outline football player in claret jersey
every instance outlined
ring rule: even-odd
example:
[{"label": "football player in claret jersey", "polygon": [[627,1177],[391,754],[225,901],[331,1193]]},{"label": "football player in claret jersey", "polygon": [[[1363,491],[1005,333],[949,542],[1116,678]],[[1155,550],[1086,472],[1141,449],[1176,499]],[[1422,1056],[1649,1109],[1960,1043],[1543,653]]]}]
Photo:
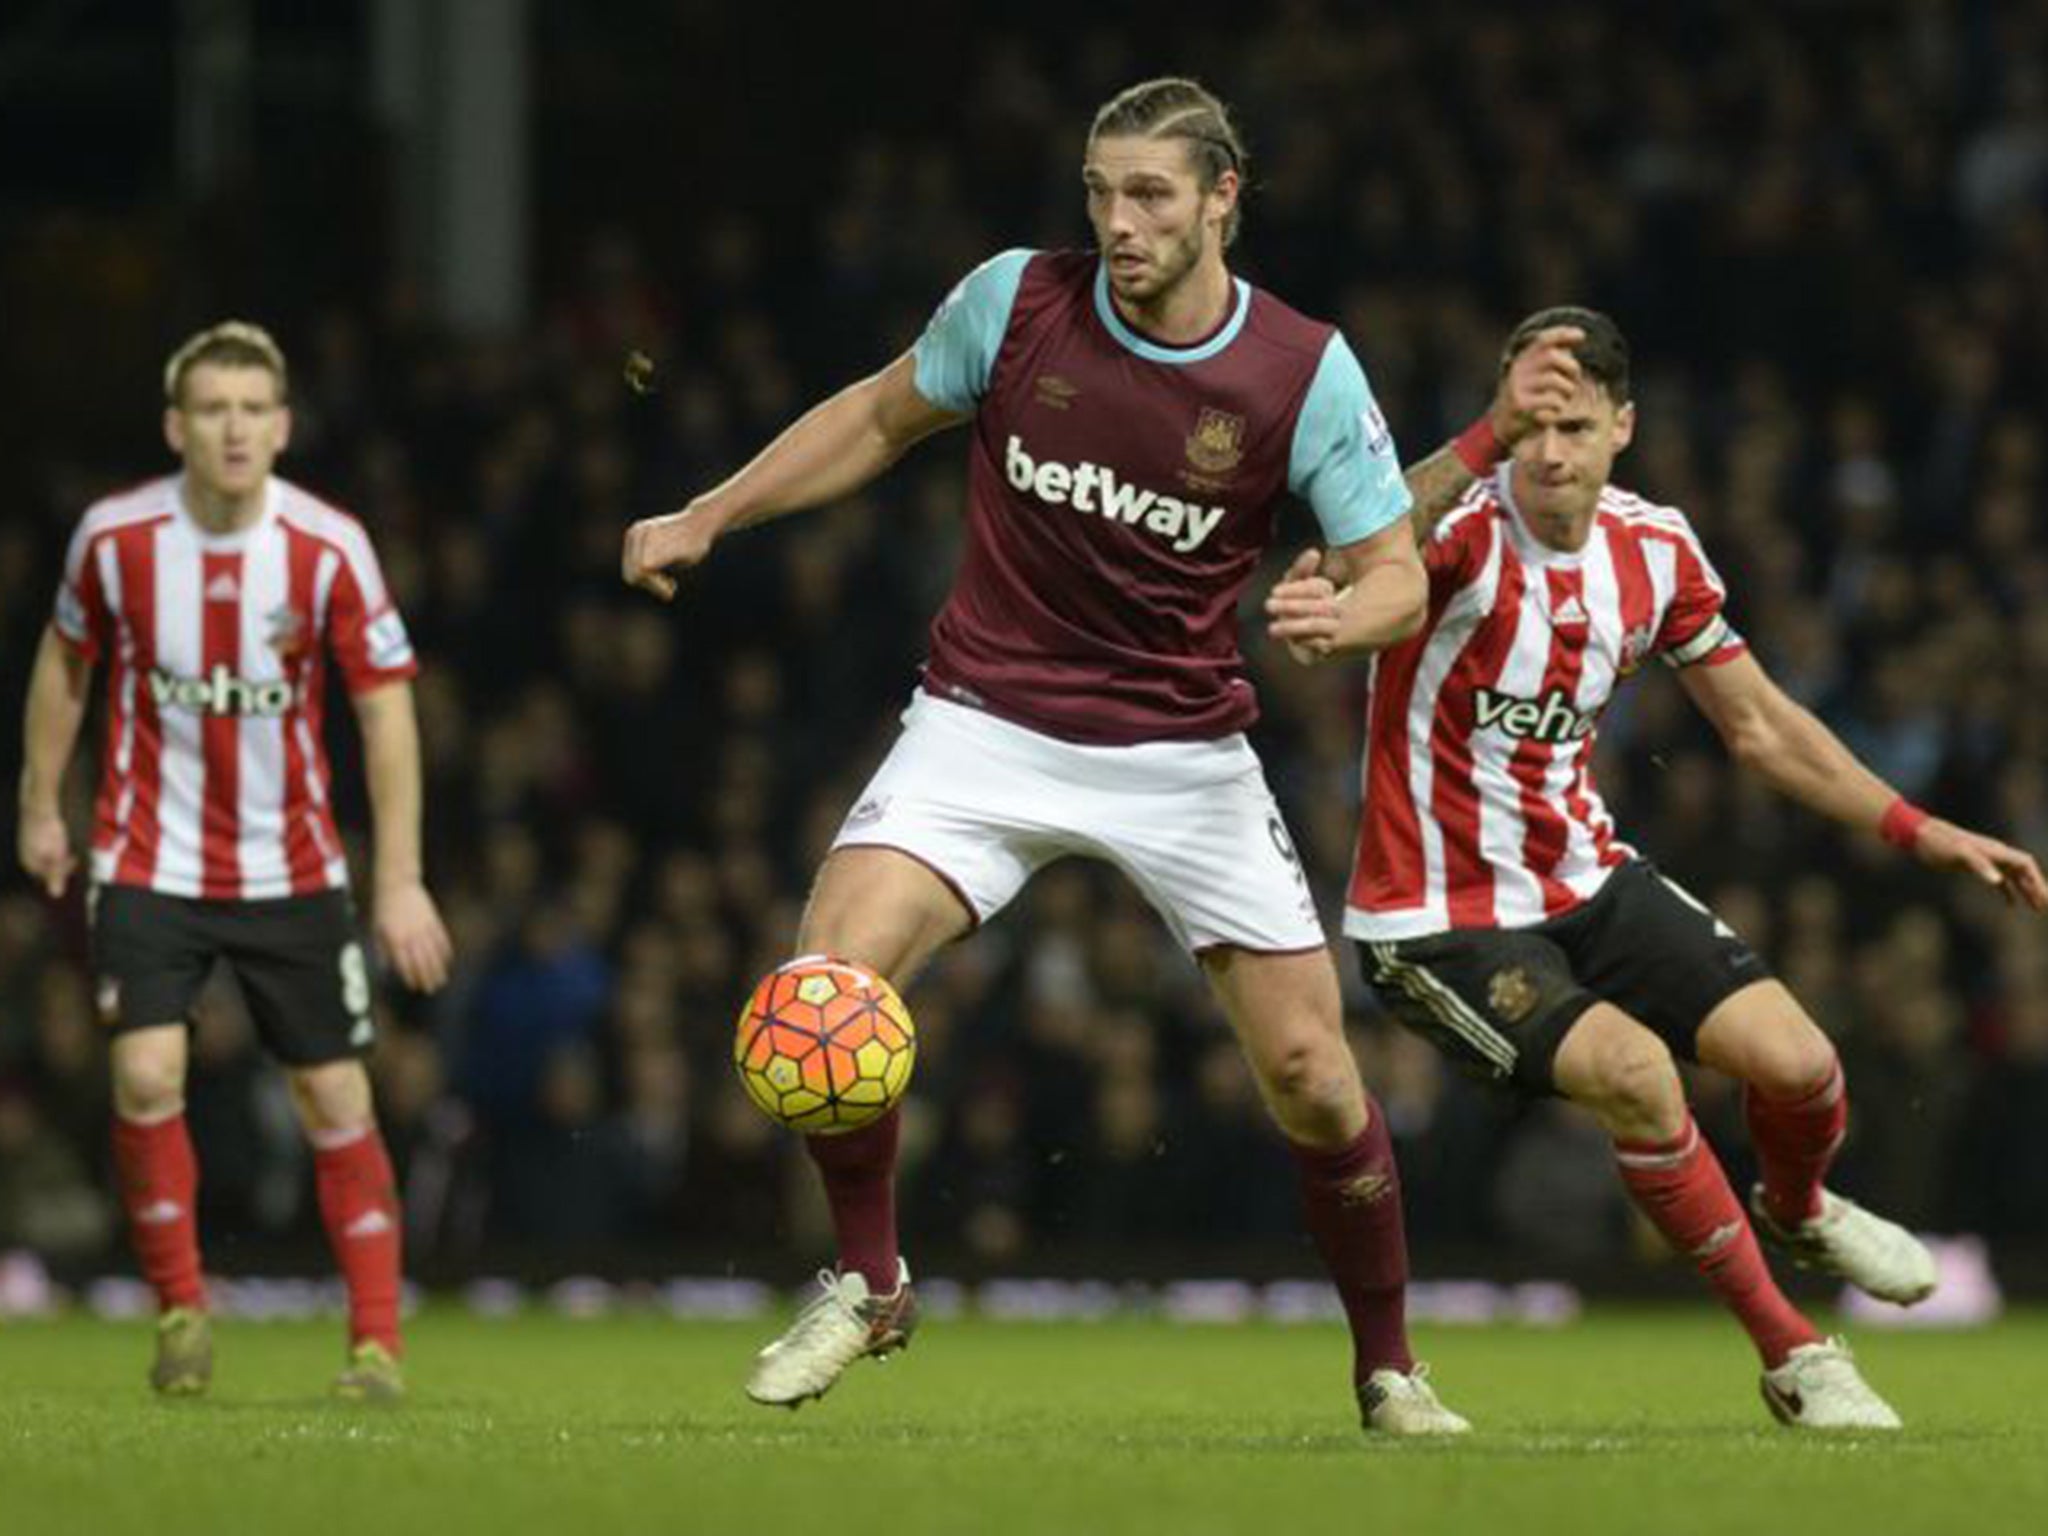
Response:
[{"label": "football player in claret jersey", "polygon": [[[964,278],[908,355],[815,408],[734,477],[676,514],[636,523],[625,537],[624,576],[665,598],[727,532],[849,495],[930,433],[969,423],[967,549],[895,748],[848,815],[812,892],[797,946],[869,965],[902,987],[938,949],[993,917],[1042,865],[1071,853],[1112,862],[1136,883],[1207,975],[1297,1159],[1308,1224],[1353,1324],[1353,1380],[1367,1429],[1396,1434],[1457,1433],[1468,1426],[1441,1404],[1410,1353],[1403,1319],[1406,1254],[1392,1145],[1345,1042],[1333,963],[1289,838],[1244,733],[1257,711],[1236,638],[1235,603],[1273,535],[1283,493],[1306,500],[1352,593],[1363,645],[1392,642],[1420,620],[1424,584],[1393,446],[1354,354],[1339,334],[1230,274],[1224,251],[1236,228],[1246,156],[1223,105],[1193,82],[1165,79],[1132,86],[1100,110],[1081,167],[1095,251],[1002,253]],[[892,1194],[899,1118],[893,1111],[869,1128],[807,1141],[825,1182],[841,1260],[822,1297],[759,1356],[747,1390],[760,1402],[792,1405],[825,1392],[851,1361],[899,1345],[912,1321],[908,1270],[899,1256]]]},{"label": "football player in claret jersey", "polygon": [[349,1355],[335,1388],[344,1398],[387,1399],[400,1396],[400,1214],[362,1060],[372,1041],[370,980],[351,910],[321,728],[329,653],[356,710],[374,819],[374,929],[388,957],[409,986],[432,991],[445,980],[451,945],[421,876],[419,753],[410,684],[417,663],[363,527],[271,473],[290,432],[285,359],[263,329],[230,321],[193,336],[166,365],[164,433],[184,470],[99,502],[87,511],[69,546],[55,612],[37,653],[27,702],[19,836],[21,864],[55,899],[76,865],[59,807],[59,787],[85,714],[94,664],[109,665],[103,767],[89,861],[92,956],[98,1002],[111,1042],[115,1164],[137,1256],[161,1306],[151,1384],[171,1396],[205,1391],[213,1354],[194,1209],[199,1173],[183,1116],[190,1008],[216,962],[232,969],[258,1035],[283,1068],[314,1158],[318,1208],[349,1294]]},{"label": "football player in claret jersey", "polygon": [[[1825,726],[1776,687],[1724,615],[1724,587],[1684,515],[1611,486],[1611,465],[1634,431],[1626,341],[1606,315],[1562,308],[1531,316],[1510,337],[1496,406],[1471,430],[1410,472],[1432,594],[1422,633],[1372,658],[1363,821],[1344,923],[1385,1006],[1463,1066],[1517,1094],[1563,1096],[1591,1110],[1612,1138],[1621,1178],[1638,1207],[1699,1270],[1750,1335],[1763,1362],[1763,1398],[1780,1422],[1806,1428],[1897,1428],[1898,1417],[1863,1381],[1842,1341],[1823,1339],[1771,1280],[1751,1224],[1797,1261],[1838,1274],[1874,1296],[1909,1305],[1931,1293],[1937,1275],[1928,1249],[1908,1232],[1823,1188],[1849,1112],[1842,1070],[1831,1043],[1740,936],[1618,838],[1591,779],[1595,724],[1619,683],[1653,656],[1670,666],[1741,765],[1815,811],[1892,842],[1931,866],[1969,872],[2034,910],[2048,909],[2048,886],[2030,855],[1920,812],[1865,768]],[[1746,1213],[1689,1112],[1675,1059],[1700,1062],[1740,1079],[1761,1176]],[[1304,572],[1270,595],[1271,630],[1307,661],[1349,650],[1343,600],[1329,582]],[[1509,385],[1534,371],[1542,381],[1517,398]]]}]

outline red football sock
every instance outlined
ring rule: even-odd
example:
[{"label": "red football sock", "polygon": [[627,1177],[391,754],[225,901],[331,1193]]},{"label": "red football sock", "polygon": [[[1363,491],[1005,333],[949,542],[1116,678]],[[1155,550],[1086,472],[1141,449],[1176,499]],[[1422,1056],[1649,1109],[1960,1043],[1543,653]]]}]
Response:
[{"label": "red football sock", "polygon": [[1844,1078],[1838,1061],[1820,1087],[1792,1100],[1771,1100],[1750,1086],[1745,1093],[1745,1106],[1753,1145],[1759,1164],[1766,1211],[1780,1224],[1789,1228],[1820,1213],[1822,1180],[1846,1133],[1848,1107]]},{"label": "red football sock", "polygon": [[162,1308],[206,1308],[196,1221],[197,1165],[183,1112],[146,1124],[116,1117],[113,1124],[113,1148],[122,1202],[129,1218],[133,1244],[141,1269]]},{"label": "red football sock", "polygon": [[1363,1383],[1374,1370],[1387,1366],[1406,1373],[1415,1367],[1405,1328],[1405,1294],[1408,1266],[1399,1175],[1384,1116],[1378,1105],[1369,1100],[1370,1124],[1345,1148],[1327,1151],[1289,1142],[1297,1164],[1307,1226],[1338,1291],[1353,1335],[1355,1381]]},{"label": "red football sock", "polygon": [[316,1134],[313,1139],[318,1203],[331,1248],[344,1279],[349,1299],[351,1344],[374,1340],[396,1354],[401,1352],[399,1329],[402,1230],[395,1180],[385,1147],[374,1124],[352,1131]]},{"label": "red football sock", "polygon": [[1687,1255],[1749,1333],[1767,1367],[1779,1366],[1794,1347],[1818,1341],[1820,1335],[1781,1293],[1766,1266],[1753,1231],[1719,1161],[1689,1115],[1679,1137],[1667,1143],[1614,1143],[1622,1178],[1636,1203],[1675,1248]]},{"label": "red football sock", "polygon": [[896,1291],[899,1263],[894,1184],[901,1111],[894,1107],[875,1122],[857,1130],[835,1135],[805,1137],[807,1151],[822,1175],[838,1245],[840,1272],[859,1272],[867,1281],[871,1294],[882,1295]]}]

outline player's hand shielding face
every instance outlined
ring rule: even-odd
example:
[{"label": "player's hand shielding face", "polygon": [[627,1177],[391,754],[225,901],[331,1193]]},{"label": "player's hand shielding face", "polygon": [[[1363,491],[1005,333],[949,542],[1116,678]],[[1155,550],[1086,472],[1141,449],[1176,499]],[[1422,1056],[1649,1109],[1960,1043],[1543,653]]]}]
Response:
[{"label": "player's hand shielding face", "polygon": [[1514,358],[1500,379],[1490,414],[1494,431],[1501,444],[1510,446],[1532,432],[1557,420],[1574,398],[1582,379],[1582,368],[1573,348],[1585,341],[1585,332],[1577,327],[1560,326],[1544,329]]}]

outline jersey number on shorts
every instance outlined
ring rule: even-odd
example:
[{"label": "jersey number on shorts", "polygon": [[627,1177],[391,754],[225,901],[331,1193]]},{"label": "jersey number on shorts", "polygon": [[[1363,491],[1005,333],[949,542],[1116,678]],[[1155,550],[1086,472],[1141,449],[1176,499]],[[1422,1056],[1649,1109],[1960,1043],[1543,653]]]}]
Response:
[{"label": "jersey number on shorts", "polygon": [[339,954],[339,965],[343,1007],[354,1022],[349,1038],[352,1046],[368,1045],[373,1027],[370,1013],[371,993],[365,958],[360,944],[352,940],[343,946]]}]

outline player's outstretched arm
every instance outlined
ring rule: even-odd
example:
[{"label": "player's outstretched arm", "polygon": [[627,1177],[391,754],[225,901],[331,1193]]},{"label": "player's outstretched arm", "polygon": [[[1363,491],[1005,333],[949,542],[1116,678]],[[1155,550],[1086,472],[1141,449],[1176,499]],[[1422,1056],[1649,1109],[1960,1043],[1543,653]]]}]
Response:
[{"label": "player's outstretched arm", "polygon": [[34,662],[25,711],[23,766],[18,789],[18,855],[23,868],[52,898],[60,897],[77,863],[61,813],[60,787],[81,727],[89,696],[92,663],[60,637],[53,626],[45,626]]},{"label": "player's outstretched arm", "polygon": [[1581,367],[1572,349],[1586,338],[1582,330],[1569,326],[1544,329],[1512,360],[1501,374],[1490,408],[1471,428],[1403,472],[1414,505],[1410,513],[1416,541],[1426,543],[1439,522],[1474,483],[1510,452],[1522,439],[1557,417],[1573,397],[1581,378]]},{"label": "player's outstretched arm", "polygon": [[2048,882],[2034,857],[1999,841],[1925,814],[1864,765],[1825,724],[1782,692],[1753,657],[1744,654],[1717,666],[1696,665],[1680,673],[1685,690],[1714,726],[1737,761],[1795,800],[1845,825],[1874,832],[1933,867],[1965,871],[2001,891],[2008,901],[2048,912]]},{"label": "player's outstretched arm", "polygon": [[1428,600],[1428,580],[1406,519],[1402,519],[1359,541],[1326,552],[1309,548],[1297,557],[1266,599],[1269,635],[1287,645],[1291,656],[1302,665],[1315,665],[1334,658],[1378,651],[1414,634],[1424,621]]},{"label": "player's outstretched arm", "polygon": [[700,564],[723,533],[840,499],[872,481],[920,440],[965,418],[931,404],[916,390],[914,357],[907,353],[880,372],[837,393],[800,418],[739,472],[677,513],[636,521],[626,532],[622,563],[623,580],[667,601],[675,595],[677,574]]},{"label": "player's outstretched arm", "polygon": [[403,680],[382,683],[352,696],[363,743],[365,775],[373,817],[373,925],[380,948],[406,984],[416,991],[435,992],[445,983],[452,959],[452,942],[424,882],[421,849],[422,798],[419,742],[411,684]]}]

